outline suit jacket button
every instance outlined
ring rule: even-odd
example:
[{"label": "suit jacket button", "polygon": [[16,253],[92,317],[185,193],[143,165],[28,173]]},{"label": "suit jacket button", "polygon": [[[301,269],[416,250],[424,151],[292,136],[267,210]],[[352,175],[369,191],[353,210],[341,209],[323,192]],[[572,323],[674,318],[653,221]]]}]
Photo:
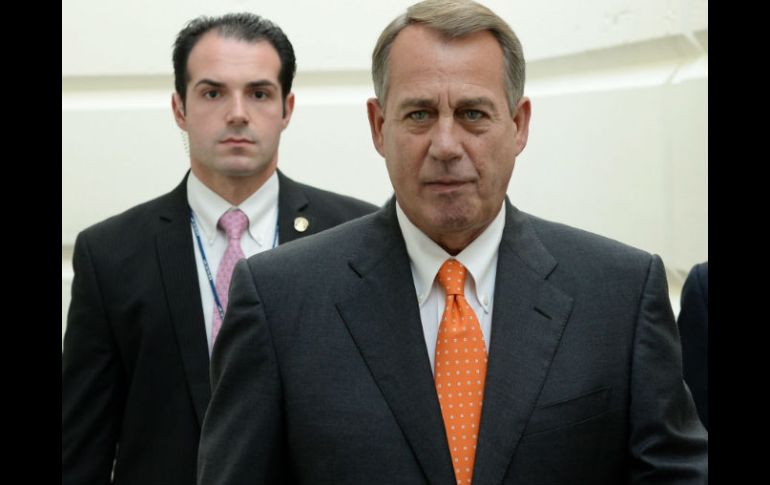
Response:
[{"label": "suit jacket button", "polygon": [[296,231],[301,232],[305,232],[309,226],[309,220],[304,217],[299,217],[295,218],[294,223],[294,227]]}]

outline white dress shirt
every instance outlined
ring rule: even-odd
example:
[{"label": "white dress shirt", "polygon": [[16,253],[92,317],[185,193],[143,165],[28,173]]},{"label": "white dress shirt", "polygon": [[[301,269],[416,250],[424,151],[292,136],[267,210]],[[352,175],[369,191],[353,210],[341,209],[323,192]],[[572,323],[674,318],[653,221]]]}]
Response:
[{"label": "white dress shirt", "polygon": [[[441,265],[448,259],[453,257],[427,236],[410,221],[397,202],[396,206],[397,218],[405,241],[418,302],[426,345],[432,370],[434,368],[436,341],[440,322],[445,306],[445,293],[439,284],[436,277]],[[466,299],[476,314],[480,324],[486,348],[488,353],[491,333],[491,323],[498,254],[505,221],[505,205],[503,204],[498,214],[486,229],[462,251],[454,257],[468,270],[464,290]]]},{"label": "white dress shirt", "polygon": [[[219,218],[227,211],[235,207],[202,183],[191,171],[187,181],[187,192],[188,202],[193,211],[212,278],[215,280],[221,259],[227,247],[227,239],[224,231],[217,228]],[[279,186],[277,174],[276,172],[254,193],[237,207],[247,215],[249,222],[248,230],[241,236],[241,247],[246,258],[272,248],[278,243],[278,202]],[[212,348],[212,330],[215,301],[194,231],[191,225],[191,236],[193,240],[209,353]]]}]

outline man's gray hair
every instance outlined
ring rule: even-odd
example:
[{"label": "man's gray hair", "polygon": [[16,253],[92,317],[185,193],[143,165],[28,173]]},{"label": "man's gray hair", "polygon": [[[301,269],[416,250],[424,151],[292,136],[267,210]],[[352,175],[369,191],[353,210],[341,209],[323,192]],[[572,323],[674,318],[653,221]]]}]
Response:
[{"label": "man's gray hair", "polygon": [[496,38],[502,49],[505,69],[505,85],[510,109],[512,113],[523,94],[525,78],[525,64],[522,47],[516,35],[507,23],[488,8],[471,0],[425,0],[409,7],[406,12],[392,21],[380,35],[372,55],[372,76],[376,95],[384,110],[388,86],[388,66],[390,49],[397,35],[406,27],[413,24],[422,24],[442,34],[450,39],[466,36],[477,32],[488,31]]}]

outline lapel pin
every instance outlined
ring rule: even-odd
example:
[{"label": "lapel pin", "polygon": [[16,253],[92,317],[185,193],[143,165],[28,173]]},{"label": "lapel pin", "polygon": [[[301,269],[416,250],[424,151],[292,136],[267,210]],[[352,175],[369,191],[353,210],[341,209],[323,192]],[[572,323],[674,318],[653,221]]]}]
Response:
[{"label": "lapel pin", "polygon": [[301,217],[296,217],[294,221],[294,227],[296,231],[301,232],[305,232],[309,226],[309,221],[305,217],[299,216]]}]

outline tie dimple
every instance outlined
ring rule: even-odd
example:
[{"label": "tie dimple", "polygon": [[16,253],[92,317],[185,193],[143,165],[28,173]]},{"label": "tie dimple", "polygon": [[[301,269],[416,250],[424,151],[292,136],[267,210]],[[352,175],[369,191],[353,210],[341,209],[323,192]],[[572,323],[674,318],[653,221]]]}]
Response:
[{"label": "tie dimple", "polygon": [[477,318],[464,296],[464,287],[467,270],[459,261],[450,258],[440,267],[437,280],[446,292],[446,303],[437,338],[435,358],[435,383],[445,427],[457,484],[470,484],[472,480],[487,365],[487,355],[483,335]]},{"label": "tie dimple", "polygon": [[439,283],[444,289],[447,295],[459,295],[464,296],[465,268],[459,261],[453,259],[449,259],[443,263],[438,274],[438,279]]},{"label": "tie dimple", "polygon": [[[235,264],[245,256],[239,243],[243,233],[248,226],[248,217],[239,208],[228,212],[221,216],[217,226],[224,230],[227,237],[227,246],[219,265],[216,280],[216,290],[223,310],[227,309],[229,286]],[[221,327],[222,321],[217,308],[215,304],[214,313],[214,317],[212,329],[212,345],[215,340]]]}]

